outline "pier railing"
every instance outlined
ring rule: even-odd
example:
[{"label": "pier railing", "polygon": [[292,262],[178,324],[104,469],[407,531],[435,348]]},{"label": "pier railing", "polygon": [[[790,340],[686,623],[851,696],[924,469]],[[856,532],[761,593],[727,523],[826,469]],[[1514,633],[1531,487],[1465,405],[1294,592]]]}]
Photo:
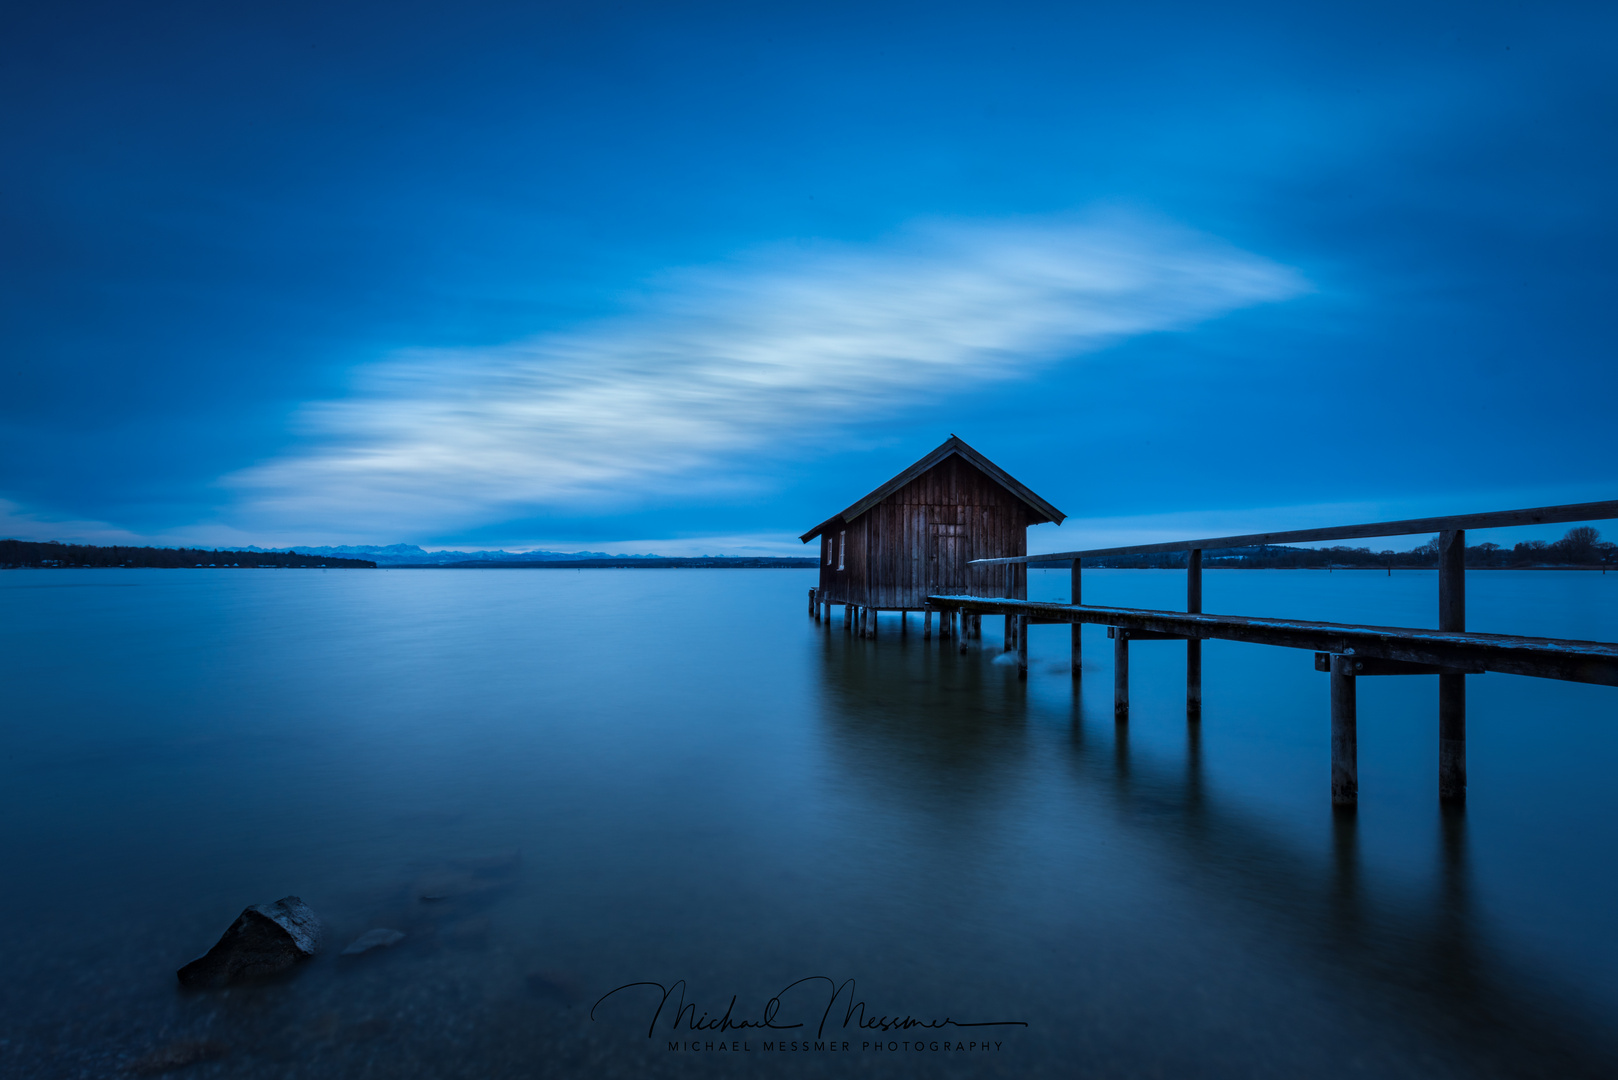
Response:
[{"label": "pier railing", "polygon": [[[976,565],[1071,565],[1070,604],[938,595],[927,599],[941,614],[941,635],[956,636],[956,620],[976,622],[984,613],[1006,616],[1005,647],[1017,649],[1019,676],[1027,678],[1027,626],[1038,623],[1071,623],[1072,675],[1077,681],[1082,673],[1081,626],[1105,624],[1114,643],[1114,713],[1120,723],[1128,718],[1128,647],[1130,640],[1184,640],[1187,648],[1187,719],[1201,721],[1201,640],[1214,638],[1314,650],[1317,669],[1331,672],[1332,799],[1341,809],[1357,806],[1357,729],[1355,679],[1360,676],[1434,674],[1439,678],[1439,794],[1444,801],[1462,801],[1466,790],[1466,675],[1492,671],[1618,686],[1618,644],[1468,633],[1465,624],[1465,535],[1467,530],[1618,519],[1618,500],[1566,505],[1210,538],[974,561]],[[1205,550],[1434,533],[1438,533],[1438,629],[1433,630],[1210,615],[1202,613],[1202,555]],[[1083,558],[1177,552],[1187,552],[1187,604],[1185,612],[1084,606],[1081,573]]]}]

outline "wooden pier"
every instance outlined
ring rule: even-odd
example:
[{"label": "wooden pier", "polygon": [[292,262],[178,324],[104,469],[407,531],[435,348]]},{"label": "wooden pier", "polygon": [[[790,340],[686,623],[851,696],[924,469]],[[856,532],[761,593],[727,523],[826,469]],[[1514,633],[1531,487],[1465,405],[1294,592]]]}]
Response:
[{"label": "wooden pier", "polygon": [[[1307,650],[1315,653],[1316,669],[1330,673],[1331,790],[1334,807],[1352,810],[1358,803],[1356,679],[1376,675],[1438,675],[1439,796],[1450,803],[1464,800],[1466,789],[1466,677],[1491,672],[1618,686],[1618,644],[1466,632],[1464,555],[1466,530],[1618,519],[1618,500],[1527,509],[1265,533],[1037,555],[974,560],[973,566],[1070,565],[1072,602],[1065,604],[980,596],[941,594],[927,596],[927,606],[938,612],[941,629],[975,624],[986,614],[1006,617],[1005,648],[1017,650],[1019,677],[1027,676],[1027,627],[1038,623],[1071,625],[1072,677],[1079,680],[1082,669],[1081,626],[1106,625],[1114,647],[1114,710],[1117,721],[1128,722],[1128,661],[1130,640],[1175,640],[1187,643],[1187,722],[1201,721],[1201,640],[1219,639]],[[1207,614],[1202,612],[1202,553],[1208,550],[1438,532],[1438,626],[1436,630]],[[1187,551],[1187,606],[1184,612],[1083,605],[1080,572],[1083,558]],[[811,611],[821,615],[811,590]]]}]

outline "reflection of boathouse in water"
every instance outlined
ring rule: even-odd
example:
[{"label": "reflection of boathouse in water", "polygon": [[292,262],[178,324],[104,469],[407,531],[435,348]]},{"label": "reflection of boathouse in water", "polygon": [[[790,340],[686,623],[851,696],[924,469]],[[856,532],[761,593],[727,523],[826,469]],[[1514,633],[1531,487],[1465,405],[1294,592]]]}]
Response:
[{"label": "reflection of boathouse in water", "polygon": [[815,603],[852,605],[866,612],[924,610],[929,593],[1004,598],[1026,598],[1026,567],[971,567],[971,560],[1027,555],[1026,528],[1033,524],[1064,521],[1064,514],[954,435],[945,443],[861,499],[800,537],[803,542],[820,537],[820,574]]}]

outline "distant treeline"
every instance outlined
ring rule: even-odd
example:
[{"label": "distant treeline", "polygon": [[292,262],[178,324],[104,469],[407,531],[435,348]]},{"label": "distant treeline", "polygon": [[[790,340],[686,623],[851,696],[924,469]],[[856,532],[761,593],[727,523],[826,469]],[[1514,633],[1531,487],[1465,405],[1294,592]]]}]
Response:
[{"label": "distant treeline", "polygon": [[818,559],[805,557],[723,557],[669,558],[637,556],[617,559],[609,558],[581,560],[513,561],[478,560],[449,563],[395,564],[394,569],[414,568],[433,569],[456,568],[496,569],[501,568],[546,569],[621,568],[639,569],[656,568],[815,568],[818,564]]},{"label": "distant treeline", "polygon": [[[1343,546],[1312,548],[1267,545],[1204,551],[1203,561],[1205,568],[1432,568],[1437,566],[1438,542],[1436,537],[1411,550],[1402,552]],[[1618,567],[1618,544],[1602,540],[1594,527],[1582,526],[1570,529],[1562,539],[1554,542],[1534,541],[1519,543],[1510,548],[1489,542],[1465,548],[1465,565],[1470,568]],[[1085,558],[1083,566],[1101,568],[1185,568],[1187,552]]]},{"label": "distant treeline", "polygon": [[376,562],[361,559],[322,557],[276,552],[253,552],[140,547],[74,545],[8,540],[0,540],[0,568],[138,567],[155,568],[237,567],[244,568],[375,568]]}]

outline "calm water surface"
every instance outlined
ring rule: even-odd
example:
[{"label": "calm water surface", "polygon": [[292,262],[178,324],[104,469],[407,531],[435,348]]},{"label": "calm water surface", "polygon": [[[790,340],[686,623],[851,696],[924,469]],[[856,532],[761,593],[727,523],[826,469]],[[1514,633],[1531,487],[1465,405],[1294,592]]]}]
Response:
[{"label": "calm water surface", "polygon": [[[0,1076],[122,1076],[191,1053],[184,1077],[422,1077],[760,1075],[1208,1077],[1589,1077],[1618,1075],[1618,869],[1618,690],[1490,675],[1470,679],[1470,800],[1463,814],[1441,813],[1436,797],[1436,679],[1416,677],[1360,681],[1361,813],[1344,821],[1329,810],[1327,682],[1307,653],[1212,641],[1204,646],[1205,717],[1189,729],[1183,713],[1184,647],[1167,641],[1134,646],[1131,722],[1112,722],[1110,642],[1090,628],[1080,693],[1069,676],[1066,628],[1034,627],[1027,683],[1000,656],[998,619],[966,656],[885,621],[878,641],[860,641],[804,617],[812,572],[782,571],[13,571],[0,575],[0,934]],[[1208,571],[1207,611],[1434,626],[1437,581],[1431,573]],[[290,894],[302,896],[326,921],[328,950],[285,982],[222,993],[181,994],[173,970],[209,947],[243,907]],[[1477,571],[1468,582],[1473,629],[1618,641],[1618,575]],[[705,1032],[671,1031],[672,1003],[646,1035],[662,994],[624,983],[684,981],[687,1016],[759,1020],[772,994],[814,977],[854,984],[869,1017],[1025,1022],[1027,1026],[874,1031],[844,1024],[846,994],[817,1034],[834,983],[810,981],[781,996],[780,1032]],[[1085,599],[1100,604],[1183,607],[1183,573],[1090,571]],[[339,958],[340,947],[375,926],[407,933],[393,949]],[[1065,599],[1065,573],[1038,573],[1032,596]],[[765,1035],[811,1048],[764,1051]]]}]

